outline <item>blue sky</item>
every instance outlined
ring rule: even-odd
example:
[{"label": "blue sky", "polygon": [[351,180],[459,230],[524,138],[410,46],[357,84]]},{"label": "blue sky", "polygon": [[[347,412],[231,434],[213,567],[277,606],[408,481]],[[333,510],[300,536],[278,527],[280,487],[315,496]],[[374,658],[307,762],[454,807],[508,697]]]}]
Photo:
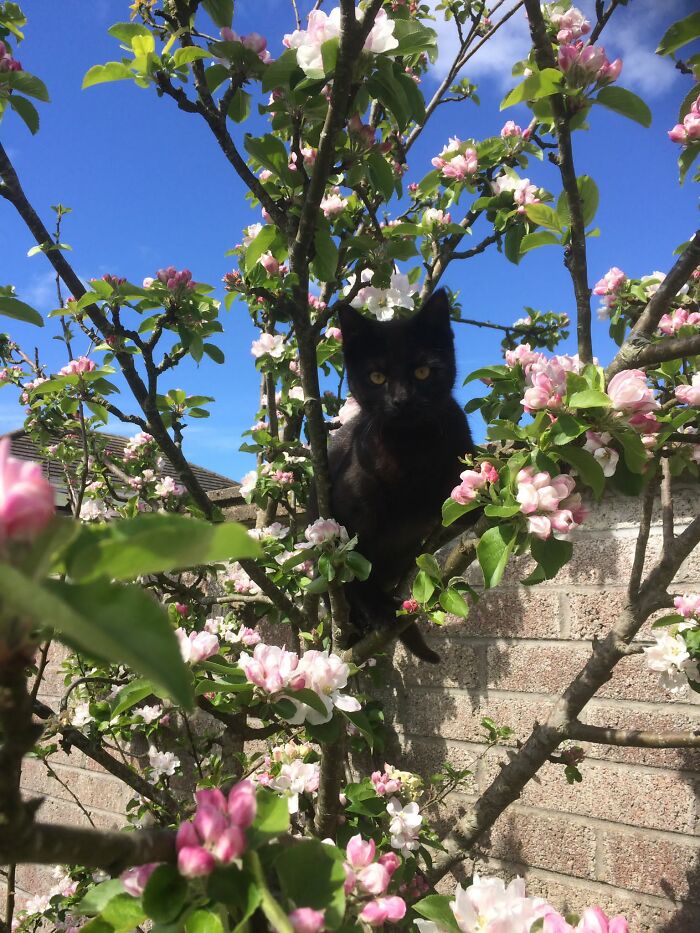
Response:
[{"label": "blue sky", "polygon": [[[112,23],[128,19],[128,0],[23,0],[28,19],[27,37],[17,53],[26,68],[45,79],[53,103],[41,106],[41,130],[35,138],[10,114],[0,126],[0,138],[12,157],[30,199],[47,223],[54,223],[50,205],[60,202],[74,209],[65,222],[63,239],[74,247],[68,258],[84,279],[112,272],[137,282],[165,264],[191,268],[195,279],[217,285],[232,265],[223,253],[239,241],[241,228],[260,219],[244,198],[244,190],[204,125],[194,116],[180,113],[171,102],[125,81],[81,91],[82,76],[91,65],[119,58],[118,44],[105,32]],[[594,107],[590,131],[575,134],[577,173],[593,175],[601,191],[601,206],[596,220],[602,235],[588,242],[591,284],[614,264],[633,277],[671,266],[675,249],[697,226],[696,192],[690,182],[682,189],[677,185],[677,147],[666,138],[690,82],[652,52],[667,25],[694,9],[693,0],[634,0],[616,13],[601,39],[611,59],[619,54],[625,61],[619,82],[646,98],[655,116],[650,130]],[[210,420],[195,422],[186,432],[186,450],[191,460],[237,479],[251,466],[249,456],[239,453],[240,433],[254,421],[258,384],[249,349],[255,335],[242,304],[221,313],[225,331],[220,343],[227,357],[224,367],[209,361],[181,366],[164,387],[181,386],[190,392],[216,396]],[[461,293],[464,315],[506,324],[521,316],[523,307],[574,313],[573,292],[559,252],[553,247],[536,250],[515,267],[495,251],[451,266],[445,282]],[[525,15],[518,14],[470,63],[464,75],[479,84],[480,108],[470,103],[440,107],[430,127],[410,154],[408,181],[421,179],[449,135],[483,137],[497,133],[507,117],[526,123],[525,108],[498,111],[499,102],[513,82],[509,65],[528,51]],[[14,283],[20,296],[45,313],[55,306],[55,285],[45,257],[25,255],[34,242],[10,206],[0,200],[0,284]],[[294,27],[289,0],[238,0],[235,27],[241,34],[254,30],[267,35],[273,56],[281,51],[281,35]],[[499,358],[499,337],[490,332],[457,325],[457,348],[460,377]],[[53,370],[65,363],[62,346],[51,339],[58,331],[51,320],[43,331],[8,322],[10,334],[31,349],[37,341],[43,358]],[[439,24],[441,55],[433,74],[426,79],[423,92],[429,97],[450,54],[453,24]],[[527,173],[533,182],[559,194],[560,182],[554,167],[533,160]],[[22,415],[7,390],[0,396],[0,432],[18,426]],[[595,324],[595,349],[603,362],[612,353],[604,324]],[[109,425],[119,433],[131,433],[122,425]],[[467,390],[457,389],[460,401],[469,398]],[[578,4],[589,12],[593,2]]]}]

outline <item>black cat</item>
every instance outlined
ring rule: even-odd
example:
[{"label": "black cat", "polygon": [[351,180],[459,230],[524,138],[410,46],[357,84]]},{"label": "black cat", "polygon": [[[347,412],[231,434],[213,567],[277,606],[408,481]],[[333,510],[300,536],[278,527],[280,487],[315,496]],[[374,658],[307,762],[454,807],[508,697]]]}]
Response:
[{"label": "black cat", "polygon": [[[474,450],[466,416],[451,394],[456,375],[454,344],[448,300],[444,290],[438,290],[412,318],[381,323],[367,318],[348,305],[340,306],[339,317],[349,389],[362,410],[332,435],[329,450],[333,517],[359,538],[358,550],[372,562],[372,572],[366,582],[354,581],[346,587],[353,626],[359,633],[396,622],[397,603],[390,594],[399,580],[413,565],[424,539],[439,522],[442,504],[458,481],[462,467],[458,458]],[[412,625],[400,638],[417,657],[437,663],[440,657],[426,645],[417,626]]]}]

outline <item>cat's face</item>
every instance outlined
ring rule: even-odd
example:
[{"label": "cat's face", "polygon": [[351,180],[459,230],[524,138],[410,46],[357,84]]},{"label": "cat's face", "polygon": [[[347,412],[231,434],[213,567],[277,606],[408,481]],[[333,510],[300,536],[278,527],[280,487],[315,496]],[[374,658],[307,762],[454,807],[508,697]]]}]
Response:
[{"label": "cat's face", "polygon": [[413,318],[382,323],[365,317],[348,305],[341,306],[339,316],[347,374],[350,391],[364,411],[384,421],[408,421],[417,417],[428,417],[431,411],[451,394],[456,375],[453,336],[450,324],[450,311],[445,292],[441,289],[433,295]]}]

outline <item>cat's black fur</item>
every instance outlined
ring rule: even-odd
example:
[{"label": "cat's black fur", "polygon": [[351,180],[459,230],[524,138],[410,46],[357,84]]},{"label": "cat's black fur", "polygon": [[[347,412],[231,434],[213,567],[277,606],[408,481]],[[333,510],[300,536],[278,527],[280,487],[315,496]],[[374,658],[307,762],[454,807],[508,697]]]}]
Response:
[{"label": "cat's black fur", "polygon": [[[398,581],[413,565],[424,539],[439,522],[442,504],[459,480],[460,458],[474,449],[465,413],[452,396],[456,370],[449,304],[444,290],[439,290],[413,318],[382,323],[366,318],[347,304],[340,308],[339,316],[349,388],[362,411],[333,434],[329,448],[332,514],[350,533],[359,535],[358,550],[371,561],[372,570],[367,582],[354,581],[346,587],[353,626],[359,633],[396,622],[397,603],[390,594]],[[425,660],[437,662],[440,657],[427,646],[415,624],[400,637],[411,651]],[[374,385],[369,374],[380,372],[387,378],[383,385]],[[430,375],[422,381],[415,376],[416,368],[429,366]]]}]

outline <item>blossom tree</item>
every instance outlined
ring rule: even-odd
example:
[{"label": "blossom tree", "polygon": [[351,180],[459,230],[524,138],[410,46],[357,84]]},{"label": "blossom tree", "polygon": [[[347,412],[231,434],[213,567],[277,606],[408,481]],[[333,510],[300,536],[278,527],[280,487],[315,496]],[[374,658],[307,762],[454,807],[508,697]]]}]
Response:
[{"label": "blossom tree", "polygon": [[[138,286],[113,273],[84,284],[68,260],[61,235],[66,209],[58,205],[53,233],[27,197],[7,151],[0,145],[0,196],[26,225],[56,274],[58,303],[52,314],[69,361],[55,374],[7,335],[0,336],[0,383],[18,388],[32,439],[63,470],[71,516],[56,516],[51,488],[37,465],[15,461],[7,439],[0,442],[0,855],[9,868],[28,861],[68,866],[55,887],[15,916],[26,929],[47,918],[66,929],[127,930],[151,920],[157,929],[313,931],[416,926],[422,930],[624,931],[627,923],[592,907],[579,918],[564,918],[547,902],[527,896],[522,883],[479,878],[453,896],[434,894],[434,887],[470,850],[559,748],[571,740],[655,747],[698,747],[697,735],[640,733],[583,724],[578,717],[623,656],[642,650],[669,689],[700,689],[700,596],[672,591],[676,570],[700,542],[700,517],[678,535],[674,527],[674,477],[698,478],[700,236],[687,236],[670,271],[634,280],[614,265],[591,289],[586,248],[599,199],[595,181],[575,169],[573,139],[598,105],[648,126],[647,104],[618,83],[624,64],[608,59],[599,41],[620,2],[597,3],[593,24],[566,0],[517,2],[506,13],[479,0],[454,0],[433,5],[456,27],[458,50],[430,101],[420,83],[438,49],[429,6],[410,0],[343,0],[330,12],[316,7],[284,37],[236,33],[232,0],[134,0],[130,20],[110,27],[118,59],[89,69],[84,87],[130,80],[205,125],[260,213],[233,252],[236,268],[224,274],[225,307],[242,302],[260,333],[250,348],[260,375],[261,403],[244,445],[258,460],[240,488],[257,513],[254,531],[224,521],[185,457],[187,428],[215,399],[162,388],[162,378],[187,359],[222,364],[220,302],[189,270],[155,269]],[[357,403],[343,395],[342,335],[335,322],[340,301],[382,321],[409,315],[443,280],[450,266],[496,247],[513,263],[546,245],[565,259],[574,295],[578,354],[552,354],[567,333],[568,317],[535,312],[504,330],[505,361],[476,370],[486,393],[468,405],[488,423],[487,442],[469,459],[416,566],[400,586],[396,624],[352,640],[343,585],[372,572],[355,539],[330,514],[327,432],[357,415]],[[590,501],[610,486],[643,499],[628,605],[573,681],[472,807],[441,840],[429,824],[438,806],[469,774],[447,764],[430,785],[392,765],[366,769],[367,752],[383,748],[382,713],[373,692],[373,666],[394,638],[419,617],[434,624],[465,615],[479,596],[464,577],[476,560],[486,589],[497,586],[512,555],[531,554],[535,564],[528,585],[552,578],[570,558]],[[464,66],[511,16],[525,10],[533,46],[502,106],[526,103],[532,116],[525,129],[508,120],[497,137],[447,140],[425,178],[408,181],[407,156],[439,105],[475,97]],[[79,749],[134,790],[128,833],[48,824],[18,789],[22,759],[31,752],[46,762],[58,746]],[[26,21],[16,2],[0,2],[0,115],[38,131],[37,102],[48,100],[47,88],[16,58]],[[682,181],[698,153],[698,64],[693,58],[681,68],[693,81],[668,145],[679,145]],[[62,707],[53,710],[36,698],[54,638],[69,647]],[[593,355],[591,294],[600,295],[617,351],[604,368]],[[546,151],[559,171],[562,191],[551,193],[520,174]],[[700,33],[697,14],[669,28],[658,54],[674,56]],[[38,313],[7,285],[0,290],[0,315],[44,326]],[[99,432],[112,416],[135,431],[118,462]],[[653,505],[661,497],[663,553],[644,570]],[[655,643],[632,643],[647,618],[664,609]],[[574,781],[582,751],[567,744],[556,759]],[[270,126],[259,136],[240,133],[255,104]],[[320,518],[310,523],[304,511],[312,476]],[[510,730],[487,720],[488,741],[496,745]],[[127,383],[123,398],[109,377],[117,370]],[[338,392],[321,393],[321,379],[337,379]],[[87,337],[89,353],[73,349]]]}]

